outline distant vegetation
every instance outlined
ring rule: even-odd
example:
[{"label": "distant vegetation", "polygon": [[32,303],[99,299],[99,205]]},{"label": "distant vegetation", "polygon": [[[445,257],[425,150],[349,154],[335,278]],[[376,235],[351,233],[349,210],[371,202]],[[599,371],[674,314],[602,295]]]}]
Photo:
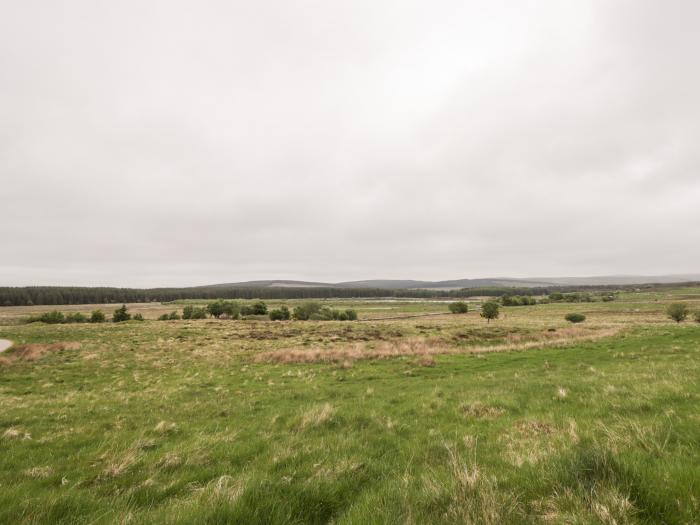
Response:
[{"label": "distant vegetation", "polygon": [[355,310],[349,309],[342,311],[336,310],[326,307],[322,307],[319,303],[313,302],[308,302],[294,308],[292,315],[293,318],[297,320],[338,320],[342,321],[355,320],[357,319],[357,313]]},{"label": "distant vegetation", "polygon": [[[616,291],[653,290],[667,289],[670,285],[626,285],[622,286],[556,286],[527,288],[523,287],[489,287],[465,288],[456,290],[426,289],[337,288],[313,287],[239,287],[211,286],[180,288],[160,288],[146,289],[78,287],[0,287],[0,306],[19,306],[46,305],[166,302],[191,299],[213,300],[252,299],[300,299],[393,297],[398,298],[463,298],[481,296],[519,298],[537,296],[546,298],[542,302],[586,302],[614,300]],[[700,286],[700,283],[683,283],[687,286]]]},{"label": "distant vegetation", "polygon": [[578,313],[570,313],[565,316],[566,320],[572,323],[577,324],[575,323],[580,323],[586,320],[586,316],[582,314]]},{"label": "distant vegetation", "polygon": [[467,313],[468,311],[468,305],[466,302],[460,301],[458,302],[451,303],[447,306],[451,313],[456,314],[460,314]]},{"label": "distant vegetation", "polygon": [[490,301],[483,304],[481,308],[481,317],[485,318],[490,324],[490,320],[499,318],[499,304],[494,301]]},{"label": "distant vegetation", "polygon": [[60,324],[83,323],[91,322],[92,323],[100,323],[105,321],[105,315],[100,311],[93,311],[89,318],[80,312],[65,314],[60,311],[50,311],[37,316],[30,316],[25,321],[26,323],[37,322],[41,322],[47,324]]},{"label": "distant vegetation", "polygon": [[686,319],[689,313],[689,307],[684,303],[673,303],[668,306],[666,311],[668,316],[673,320],[679,323]]},{"label": "distant vegetation", "polygon": [[501,302],[503,306],[516,306],[533,305],[537,304],[536,298],[531,296],[517,296],[505,295],[501,297]]}]

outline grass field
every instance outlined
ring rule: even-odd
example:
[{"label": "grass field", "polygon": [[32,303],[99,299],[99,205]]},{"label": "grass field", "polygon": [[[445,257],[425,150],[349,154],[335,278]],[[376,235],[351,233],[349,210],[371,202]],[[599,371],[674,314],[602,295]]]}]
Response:
[{"label": "grass field", "polygon": [[[337,524],[508,523],[700,523],[700,323],[672,323],[663,313],[668,302],[681,299],[700,310],[700,288],[656,292],[628,293],[611,303],[557,304],[504,308],[501,319],[488,323],[476,313],[380,321],[367,319],[446,312],[446,303],[414,301],[325,301],[332,306],[357,308],[361,322],[149,321],[182,305],[132,305],[148,319],[144,322],[69,325],[17,324],[19,318],[53,307],[0,307],[0,337],[16,343],[0,360],[0,523],[333,523]],[[569,312],[585,313],[587,321],[572,328],[562,317]],[[61,308],[88,313],[94,305]]]}]

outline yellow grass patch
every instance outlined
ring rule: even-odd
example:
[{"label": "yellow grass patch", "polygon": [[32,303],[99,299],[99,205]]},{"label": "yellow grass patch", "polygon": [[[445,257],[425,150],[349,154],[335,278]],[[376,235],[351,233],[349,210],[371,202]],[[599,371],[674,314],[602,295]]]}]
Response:
[{"label": "yellow grass patch", "polygon": [[495,352],[518,351],[547,347],[567,346],[578,342],[594,340],[615,335],[622,331],[622,327],[591,328],[579,327],[568,327],[555,332],[544,331],[536,334],[536,340],[524,342],[507,342],[502,344],[465,347],[455,346],[437,338],[411,338],[395,341],[385,341],[378,344],[369,344],[355,343],[351,345],[323,348],[317,347],[309,348],[299,347],[259,353],[254,358],[254,362],[275,363],[340,363],[363,359],[386,359],[409,356],[429,356],[433,355],[465,353],[479,354]]}]

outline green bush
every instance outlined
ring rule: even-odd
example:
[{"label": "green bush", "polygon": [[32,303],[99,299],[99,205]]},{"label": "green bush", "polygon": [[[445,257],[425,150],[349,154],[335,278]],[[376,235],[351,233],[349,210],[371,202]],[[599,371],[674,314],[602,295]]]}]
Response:
[{"label": "green bush", "polygon": [[169,314],[168,319],[171,320],[180,320],[181,317],[180,316],[177,311],[173,311]]},{"label": "green bush", "polygon": [[121,305],[123,306],[114,311],[112,321],[116,323],[121,322],[128,321],[131,319],[131,315],[127,311],[126,305]]},{"label": "green bush", "polygon": [[106,321],[106,318],[104,313],[100,310],[95,310],[91,312],[90,322],[93,323],[102,323]]},{"label": "green bush", "polygon": [[224,300],[217,300],[217,301],[210,303],[206,306],[206,310],[211,317],[220,318],[224,314],[225,304]]},{"label": "green bush", "polygon": [[182,319],[191,319],[194,308],[192,305],[186,305],[183,309]]},{"label": "green bush", "polygon": [[306,302],[294,308],[293,313],[293,318],[299,320],[310,320],[311,316],[320,314],[321,308],[321,304],[314,302]]},{"label": "green bush", "polygon": [[224,317],[234,319],[238,319],[241,309],[240,305],[238,303],[231,301],[217,300],[217,301],[210,303],[206,306],[206,311],[213,317],[218,319]]},{"label": "green bush", "polygon": [[356,311],[353,309],[346,309],[345,312],[348,321],[354,321],[358,319],[358,315]]},{"label": "green bush", "polygon": [[684,303],[671,303],[667,308],[666,312],[669,317],[678,323],[679,323],[686,319],[689,313],[688,306]]},{"label": "green bush", "polygon": [[139,313],[136,314],[132,316],[134,317],[132,319],[135,321],[144,321],[143,315]]},{"label": "green bush", "polygon": [[580,323],[586,320],[586,316],[582,314],[578,313],[570,313],[565,315],[565,319],[570,322],[573,323]]},{"label": "green bush", "polygon": [[165,321],[169,320],[169,314],[165,313],[161,315],[156,319],[160,321]]},{"label": "green bush", "polygon": [[268,312],[268,308],[265,302],[261,301],[256,301],[252,306],[252,315],[266,315]]},{"label": "green bush", "polygon": [[197,319],[206,319],[207,315],[207,310],[206,308],[198,307],[194,307],[192,310],[190,318],[194,320]]},{"label": "green bush", "polygon": [[468,307],[467,303],[462,301],[457,302],[449,303],[448,307],[449,311],[454,314],[463,314],[468,312]]},{"label": "green bush", "polygon": [[65,317],[63,313],[59,311],[52,311],[50,312],[46,312],[40,315],[38,319],[40,321],[47,324],[59,324],[65,322]]},{"label": "green bush", "polygon": [[493,301],[489,301],[482,304],[481,309],[481,317],[486,318],[489,324],[491,319],[495,319],[499,317],[499,304]]},{"label": "green bush", "polygon": [[274,321],[289,320],[291,316],[290,311],[288,307],[284,305],[277,309],[274,309],[269,312],[269,316],[270,320]]},{"label": "green bush", "polygon": [[67,323],[84,323],[88,322],[88,318],[83,314],[79,312],[75,312],[75,313],[68,314],[65,319],[66,324]]}]

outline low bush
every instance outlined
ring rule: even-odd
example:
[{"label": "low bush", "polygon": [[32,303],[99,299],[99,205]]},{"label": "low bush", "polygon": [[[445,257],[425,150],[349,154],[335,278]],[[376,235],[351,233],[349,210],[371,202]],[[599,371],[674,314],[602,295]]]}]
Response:
[{"label": "low bush", "polygon": [[67,323],[84,323],[88,322],[88,318],[83,314],[79,312],[75,312],[75,313],[68,314],[65,319],[66,324]]},{"label": "low bush", "polygon": [[126,305],[121,305],[123,306],[114,311],[113,315],[112,320],[115,323],[129,321],[131,318],[131,314],[128,313]]},{"label": "low bush", "polygon": [[582,314],[578,313],[570,313],[565,315],[565,319],[570,322],[573,323],[580,323],[586,320],[586,316]]},{"label": "low bush", "polygon": [[461,301],[457,302],[449,303],[448,307],[449,311],[454,314],[463,314],[468,312],[468,306],[466,302]]},{"label": "low bush", "polygon": [[321,310],[321,304],[314,302],[306,302],[294,308],[293,313],[293,318],[297,320],[310,320],[312,316],[318,314]]},{"label": "low bush", "polygon": [[63,313],[59,311],[52,311],[50,312],[46,312],[40,315],[38,319],[41,322],[48,324],[58,324],[63,323],[66,321]]},{"label": "low bush", "polygon": [[189,318],[194,320],[199,319],[206,319],[207,315],[207,311],[205,308],[199,307],[193,307],[191,314]]},{"label": "low bush", "polygon": [[291,313],[288,307],[284,305],[277,309],[274,309],[269,312],[269,316],[270,320],[275,321],[289,320],[291,316]]},{"label": "low bush", "polygon": [[106,318],[104,313],[100,310],[94,310],[91,314],[90,318],[90,322],[93,323],[102,323],[106,321]]},{"label": "low bush", "polygon": [[666,312],[669,317],[673,320],[679,323],[686,319],[689,313],[688,306],[684,303],[671,303],[667,308]]},{"label": "low bush", "polygon": [[144,321],[144,318],[142,314],[138,313],[133,315],[132,320],[137,321]]}]

